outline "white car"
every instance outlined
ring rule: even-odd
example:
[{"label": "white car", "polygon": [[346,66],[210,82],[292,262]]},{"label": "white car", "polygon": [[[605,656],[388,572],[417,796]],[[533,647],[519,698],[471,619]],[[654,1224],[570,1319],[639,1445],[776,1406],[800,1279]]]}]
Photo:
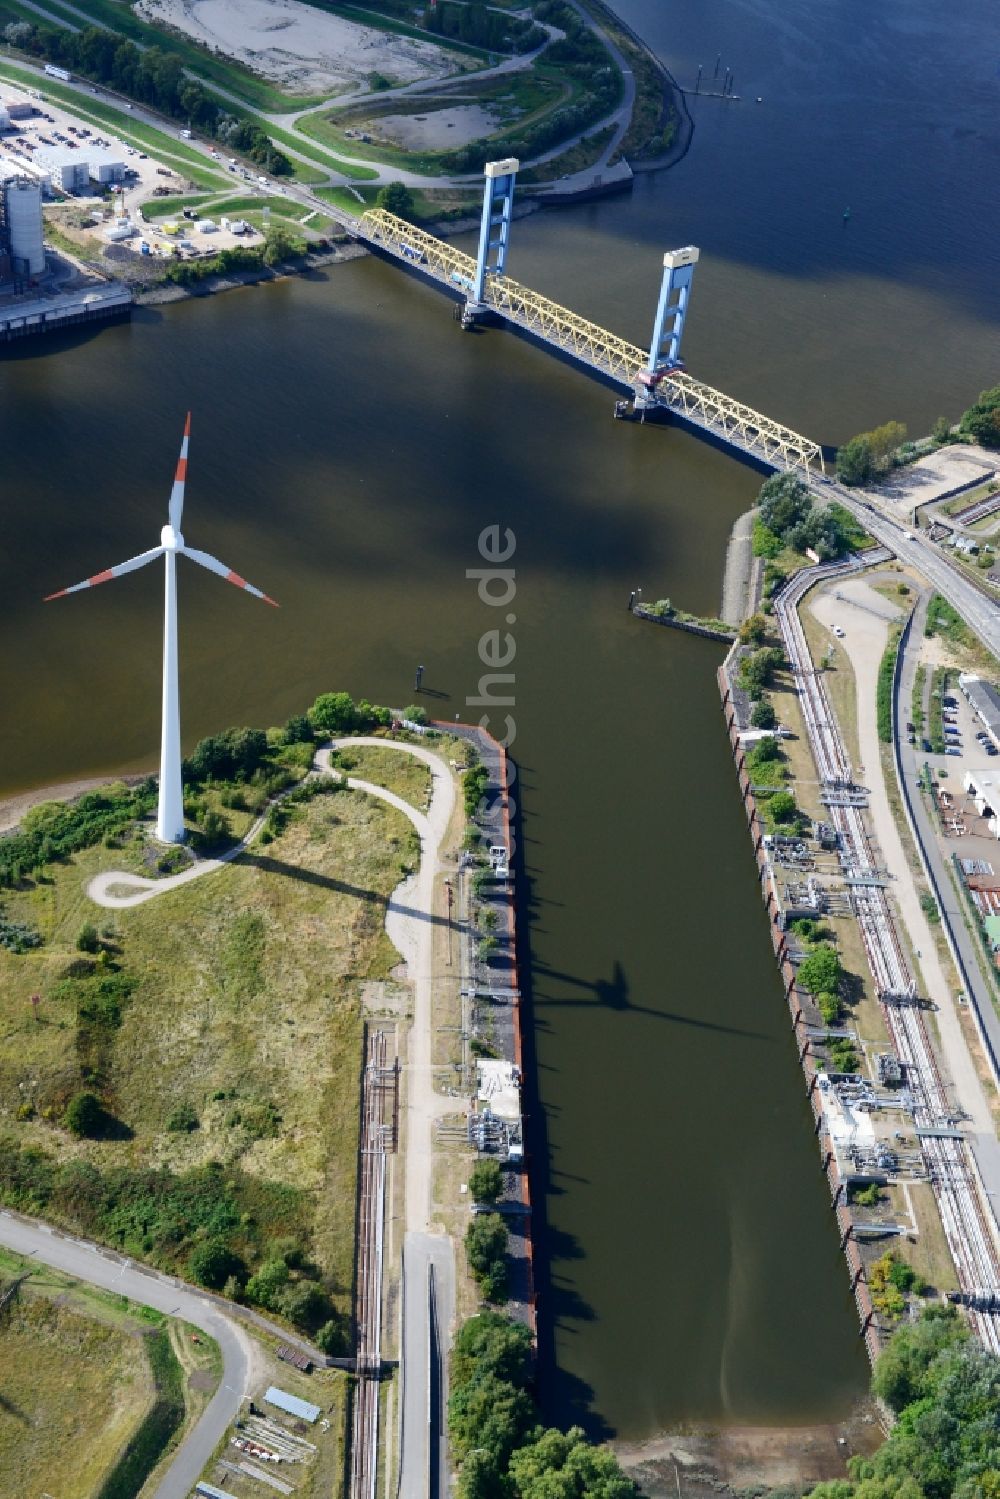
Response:
[{"label": "white car", "polygon": [[833,632],[837,638],[844,638],[846,634],[843,628],[838,625],[833,625]]}]

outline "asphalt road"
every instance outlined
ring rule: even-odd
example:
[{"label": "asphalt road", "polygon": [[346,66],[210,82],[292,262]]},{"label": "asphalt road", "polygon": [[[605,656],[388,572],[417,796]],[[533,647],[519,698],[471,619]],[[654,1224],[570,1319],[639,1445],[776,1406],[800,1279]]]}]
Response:
[{"label": "asphalt road", "polygon": [[858,493],[830,479],[813,476],[813,485],[822,498],[836,500],[850,510],[871,534],[895,553],[900,560],[924,576],[943,597],[957,610],[991,652],[1000,659],[1000,606],[971,583],[923,533],[909,529],[879,507],[874,496],[859,497]]},{"label": "asphalt road", "polygon": [[212,1303],[190,1289],[90,1244],[5,1212],[0,1212],[0,1244],[23,1256],[33,1258],[78,1279],[191,1323],[219,1343],[223,1359],[223,1380],[197,1423],[184,1439],[152,1499],[187,1499],[223,1434],[248,1393],[251,1374],[250,1344],[243,1332]]},{"label": "asphalt road", "polygon": [[[894,710],[894,726],[901,777],[901,789],[924,856],[924,863],[941,915],[942,923],[968,1000],[987,1039],[987,1053],[1000,1060],[1000,1022],[993,1004],[991,987],[981,969],[975,941],[967,926],[963,907],[938,842],[932,820],[917,784],[920,768],[926,756],[908,743],[904,726],[911,714],[913,685],[928,602],[923,598],[917,607],[904,650],[899,677],[899,688]],[[1000,1146],[995,1133],[982,1131],[968,1134],[996,1218],[1000,1212]]]}]

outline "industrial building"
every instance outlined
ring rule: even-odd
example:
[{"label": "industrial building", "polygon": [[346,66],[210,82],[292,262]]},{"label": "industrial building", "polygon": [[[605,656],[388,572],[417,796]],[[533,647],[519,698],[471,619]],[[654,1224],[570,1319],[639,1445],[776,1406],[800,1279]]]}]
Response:
[{"label": "industrial building", "polygon": [[994,744],[1000,749],[1000,694],[997,689],[974,674],[961,674],[959,678],[959,686],[974,712],[979,718]]},{"label": "industrial building", "polygon": [[127,173],[125,163],[119,156],[89,144],[84,155],[79,149],[51,148],[38,152],[35,160],[50,178],[54,188],[70,194],[88,193],[92,180],[103,186],[121,182]]},{"label": "industrial building", "polygon": [[20,176],[0,176],[0,289],[10,289],[19,283],[26,283],[42,275],[46,268],[43,238],[42,203],[42,188],[39,181]]},{"label": "industrial building", "polygon": [[995,837],[1000,838],[1000,821],[997,814],[1000,807],[1000,775],[991,771],[976,771],[968,770],[963,777],[963,787],[974,802],[977,815],[986,820],[989,831]]}]

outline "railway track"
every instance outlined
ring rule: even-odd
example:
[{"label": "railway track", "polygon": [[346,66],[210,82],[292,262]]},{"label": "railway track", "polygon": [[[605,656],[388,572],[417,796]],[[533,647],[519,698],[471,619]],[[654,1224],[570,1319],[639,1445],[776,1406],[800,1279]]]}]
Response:
[{"label": "railway track", "polygon": [[[775,600],[775,612],[798,689],[799,698],[830,821],[840,834],[845,875],[866,883],[851,886],[851,900],[893,1047],[906,1069],[922,1155],[963,1293],[981,1300],[1000,1293],[1000,1261],[979,1192],[975,1170],[966,1140],[925,1131],[955,1128],[956,1119],[932,1047],[922,1010],[916,1004],[916,980],[905,954],[894,915],[880,877],[865,816],[863,788],[857,787],[843,738],[835,718],[822,678],[813,665],[798,609],[806,592],[819,580],[863,569],[882,559],[870,552],[865,559],[805,569]],[[987,1348],[1000,1354],[1000,1313],[971,1305],[969,1314],[974,1330]]]},{"label": "railway track", "polygon": [[386,1167],[387,1149],[395,1146],[395,1094],[393,1099],[391,1124],[384,1121],[387,1079],[396,1079],[396,1070],[387,1066],[387,1039],[384,1031],[369,1032],[363,1086],[360,1155],[357,1246],[356,1327],[356,1383],[354,1391],[350,1480],[351,1499],[375,1499],[378,1475],[379,1407],[382,1364],[381,1325]]}]

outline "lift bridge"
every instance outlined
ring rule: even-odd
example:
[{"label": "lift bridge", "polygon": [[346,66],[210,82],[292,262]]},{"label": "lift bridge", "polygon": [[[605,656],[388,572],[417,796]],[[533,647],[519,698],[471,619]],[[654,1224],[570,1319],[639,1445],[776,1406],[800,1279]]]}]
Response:
[{"label": "lift bridge", "polygon": [[807,477],[825,470],[820,445],[690,375],[679,359],[698,249],[691,246],[665,253],[661,288],[650,348],[645,351],[505,275],[514,187],[519,162],[511,159],[487,164],[478,257],[473,257],[383,209],[369,209],[352,226],[352,232],[376,253],[408,267],[464,302],[462,324],[468,328],[499,318],[623,391],[629,399],[618,402],[615,414],[632,419],[676,419],[767,468],[800,471]]}]

